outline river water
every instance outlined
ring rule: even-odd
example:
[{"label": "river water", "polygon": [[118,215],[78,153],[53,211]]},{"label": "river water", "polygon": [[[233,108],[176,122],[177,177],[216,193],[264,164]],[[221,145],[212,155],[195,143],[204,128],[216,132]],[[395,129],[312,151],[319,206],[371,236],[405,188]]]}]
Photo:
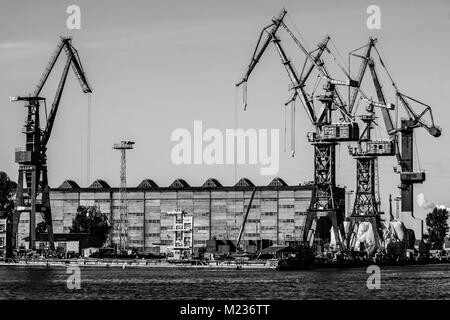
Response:
[{"label": "river water", "polygon": [[283,272],[272,270],[229,270],[162,268],[110,268],[82,267],[80,275],[80,289],[68,290],[67,281],[70,275],[65,267],[22,267],[0,266],[0,299],[158,299],[329,299],[450,299],[450,264],[437,264],[433,265],[421,265],[386,267],[381,268],[381,278],[380,289],[370,290],[367,287],[368,274],[366,268],[295,271]]}]

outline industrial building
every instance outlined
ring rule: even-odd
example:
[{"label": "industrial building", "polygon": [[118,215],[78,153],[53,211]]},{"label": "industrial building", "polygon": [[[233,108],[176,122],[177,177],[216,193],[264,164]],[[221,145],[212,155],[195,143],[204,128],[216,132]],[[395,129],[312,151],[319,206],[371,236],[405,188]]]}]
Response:
[{"label": "industrial building", "polygon": [[[136,248],[139,252],[158,253],[167,253],[174,242],[174,219],[170,212],[182,210],[192,217],[193,229],[192,243],[194,252],[202,247],[206,248],[208,240],[236,240],[242,223],[243,217],[255,186],[249,179],[243,178],[233,186],[223,186],[218,180],[210,178],[202,186],[190,186],[184,179],[176,179],[169,187],[159,187],[153,180],[145,179],[136,187],[127,187],[128,219],[128,243],[130,248]],[[287,241],[302,241],[307,211],[310,205],[313,186],[311,183],[289,186],[281,178],[275,178],[266,186],[256,186],[256,191],[245,227],[243,240],[271,240],[275,244],[283,244]],[[104,180],[96,180],[87,188],[82,188],[74,181],[66,180],[57,188],[52,189],[50,193],[53,227],[54,233],[68,233],[79,206],[97,206],[101,211],[109,216],[112,224],[120,222],[120,189],[110,187]],[[25,239],[29,235],[28,213],[23,212],[20,219],[18,240],[19,245],[29,246]],[[336,197],[343,217],[345,210],[345,189],[338,188]],[[112,240],[116,245],[119,239],[116,231],[112,231]]]}]

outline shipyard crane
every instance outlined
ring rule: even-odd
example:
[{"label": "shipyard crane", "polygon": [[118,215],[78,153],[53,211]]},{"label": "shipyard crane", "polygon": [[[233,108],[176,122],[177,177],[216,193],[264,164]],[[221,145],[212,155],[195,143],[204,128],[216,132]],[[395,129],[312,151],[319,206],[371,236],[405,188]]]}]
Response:
[{"label": "shipyard crane", "polygon": [[[253,70],[270,43],[274,44],[291,81],[291,88],[294,92],[289,102],[294,101],[298,97],[303,105],[310,120],[316,131],[308,134],[308,139],[314,147],[314,184],[310,206],[307,215],[303,241],[310,245],[314,240],[316,230],[312,228],[313,222],[318,223],[319,218],[326,217],[330,219],[338,248],[344,248],[341,240],[346,239],[343,224],[343,215],[336,199],[335,162],[335,146],[342,141],[356,141],[359,136],[359,127],[349,113],[337,88],[338,85],[357,87],[358,83],[350,77],[349,73],[341,67],[347,78],[346,80],[338,80],[331,77],[321,57],[322,53],[327,52],[335,60],[335,58],[327,46],[329,39],[328,35],[319,45],[317,49],[312,52],[307,51],[283,20],[287,12],[284,8],[279,15],[273,19],[271,24],[262,30],[248,68],[242,80],[235,86],[246,85]],[[286,31],[306,57],[305,64],[309,61],[309,68],[303,68],[303,72],[299,75],[288,58],[277,34],[281,26]],[[305,89],[306,81],[313,70],[317,70],[320,78],[326,79],[325,94],[320,96],[316,97],[324,106],[318,111],[314,103],[314,96],[307,93]],[[332,113],[338,109],[344,122],[332,123]],[[244,97],[244,110],[247,106],[246,96]],[[243,93],[246,94],[246,86]]]},{"label": "shipyard crane", "polygon": [[[53,226],[52,222],[48,179],[47,156],[47,145],[51,136],[55,120],[70,67],[74,72],[84,93],[91,93],[92,89],[88,82],[77,51],[72,45],[70,37],[62,37],[33,93],[28,96],[11,97],[10,101],[24,101],[27,109],[27,115],[22,131],[25,135],[25,147],[16,149],[15,160],[19,165],[19,171],[15,210],[12,223],[12,243],[14,248],[17,244],[17,237],[19,220],[22,212],[29,212],[30,249],[35,249],[36,233],[36,213],[42,213],[46,225],[50,247],[54,251]],[[52,105],[49,113],[47,115],[46,100],[40,94],[62,51],[64,51],[67,57]],[[41,103],[45,106],[46,125],[41,129],[40,112]]]},{"label": "shipyard crane", "polygon": [[[354,89],[348,110],[352,113],[359,92],[362,99],[369,102],[367,109],[369,115],[362,116],[367,125],[367,135],[360,138],[357,148],[350,148],[350,153],[357,161],[357,192],[347,240],[348,245],[353,239],[354,233],[354,224],[360,221],[370,221],[375,235],[377,247],[379,245],[378,236],[381,232],[377,205],[374,203],[376,159],[380,156],[391,156],[396,155],[398,163],[400,167],[402,211],[409,211],[413,216],[413,183],[422,183],[425,179],[425,172],[414,172],[413,165],[413,128],[424,127],[432,136],[437,137],[441,136],[441,129],[434,124],[431,107],[400,92],[388,70],[376,46],[377,39],[369,38],[368,44],[349,53],[363,60],[358,76],[358,84],[362,82],[367,66],[369,67],[378,100],[378,102],[370,100],[359,87]],[[387,104],[373,59],[370,54],[375,51],[379,61],[386,72],[395,91],[396,96],[400,101],[410,119],[402,119],[400,127],[393,123],[390,111],[396,107],[392,104]],[[370,131],[374,118],[374,107],[380,107],[386,130],[389,136],[389,141],[373,141],[370,136]],[[408,102],[408,99],[425,107],[420,113],[416,112]],[[366,49],[364,56],[354,53],[365,47]],[[427,122],[424,117],[428,112],[431,122]],[[398,142],[400,134],[401,150]]]}]

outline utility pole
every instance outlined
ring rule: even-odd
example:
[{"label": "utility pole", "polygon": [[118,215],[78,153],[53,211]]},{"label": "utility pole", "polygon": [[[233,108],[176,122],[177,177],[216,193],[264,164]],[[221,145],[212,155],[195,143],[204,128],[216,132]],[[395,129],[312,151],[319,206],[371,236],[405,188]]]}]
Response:
[{"label": "utility pole", "polygon": [[119,143],[115,143],[113,148],[121,151],[121,158],[120,181],[120,186],[119,190],[120,196],[120,212],[119,210],[120,217],[118,225],[113,224],[114,229],[119,236],[118,250],[120,253],[128,251],[128,220],[127,215],[128,211],[127,202],[126,172],[126,149],[132,149],[135,142],[129,141],[122,141]]}]

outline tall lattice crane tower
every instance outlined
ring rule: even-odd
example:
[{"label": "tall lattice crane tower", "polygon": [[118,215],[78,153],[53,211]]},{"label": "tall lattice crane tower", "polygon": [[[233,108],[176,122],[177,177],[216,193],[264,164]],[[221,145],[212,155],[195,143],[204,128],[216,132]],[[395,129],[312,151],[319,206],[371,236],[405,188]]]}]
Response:
[{"label": "tall lattice crane tower", "polygon": [[128,211],[127,201],[126,178],[126,150],[132,149],[135,142],[129,141],[122,141],[119,143],[115,143],[113,146],[114,149],[121,151],[121,158],[120,181],[120,186],[119,190],[120,196],[120,215],[119,224],[113,224],[115,234],[118,235],[119,239],[117,250],[120,253],[128,251],[128,219],[127,215]]}]

